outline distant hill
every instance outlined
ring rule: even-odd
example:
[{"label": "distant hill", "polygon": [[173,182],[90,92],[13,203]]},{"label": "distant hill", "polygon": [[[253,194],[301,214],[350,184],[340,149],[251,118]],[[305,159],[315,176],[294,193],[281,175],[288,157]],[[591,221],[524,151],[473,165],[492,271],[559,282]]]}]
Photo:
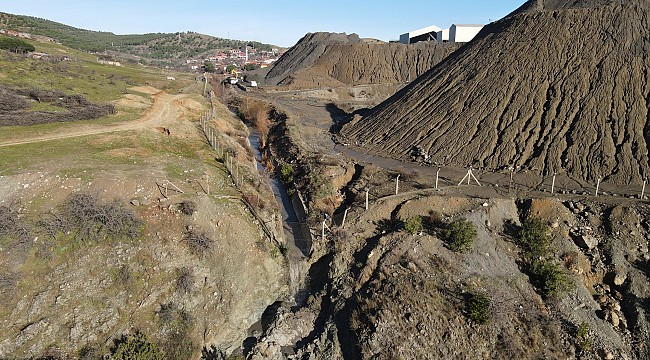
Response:
[{"label": "distant hill", "polygon": [[136,56],[157,65],[175,65],[188,58],[197,57],[219,50],[234,48],[238,48],[247,44],[253,45],[256,49],[269,51],[276,46],[253,41],[248,41],[225,39],[191,32],[179,33],[158,33],[123,35],[117,35],[113,33],[80,29],[52,21],[28,16],[8,14],[0,12],[0,29],[14,30],[51,38],[60,43],[72,48],[84,51],[102,53],[102,52],[121,53]]}]

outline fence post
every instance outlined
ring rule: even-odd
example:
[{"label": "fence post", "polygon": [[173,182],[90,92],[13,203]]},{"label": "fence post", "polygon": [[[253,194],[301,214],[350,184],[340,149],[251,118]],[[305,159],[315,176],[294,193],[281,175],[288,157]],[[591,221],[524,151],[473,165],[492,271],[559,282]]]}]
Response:
[{"label": "fence post", "polygon": [[369,190],[367,187],[365,197],[365,209],[367,212],[369,205]]},{"label": "fence post", "polygon": [[642,190],[640,199],[643,200],[644,198],[645,191],[647,180],[644,180]]},{"label": "fence post", "polygon": [[398,174],[396,178],[396,184],[395,191],[395,195],[397,195],[399,190],[399,182],[400,174]]},{"label": "fence post", "polygon": [[346,208],[344,212],[343,219],[340,227],[344,227],[348,211],[348,208]]},{"label": "fence post", "polygon": [[552,183],[551,192],[551,194],[554,194],[555,183],[556,179],[556,172],[554,172]]},{"label": "fence post", "polygon": [[595,194],[596,198],[598,195],[599,189],[601,181],[601,178],[598,178],[597,183]]},{"label": "fence post", "polygon": [[435,188],[437,190],[438,190],[439,178],[440,167],[439,166],[436,173]]}]

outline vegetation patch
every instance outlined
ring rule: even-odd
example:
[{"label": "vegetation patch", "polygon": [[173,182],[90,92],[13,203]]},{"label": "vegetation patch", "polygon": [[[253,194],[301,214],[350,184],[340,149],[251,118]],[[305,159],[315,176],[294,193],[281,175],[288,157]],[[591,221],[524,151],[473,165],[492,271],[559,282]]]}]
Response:
[{"label": "vegetation patch", "polygon": [[[28,89],[14,88],[7,86],[0,86],[0,122],[0,126],[22,126],[60,122],[64,122],[95,119],[111,115],[115,113],[115,107],[111,104],[96,104],[89,102],[83,95],[68,95],[60,91],[48,91],[37,89]],[[66,110],[64,111],[35,111],[32,109],[28,109],[30,102],[45,103]]]},{"label": "vegetation patch", "polygon": [[530,217],[523,222],[518,238],[518,243],[524,254],[527,259],[532,259],[547,256],[550,251],[551,242],[548,234],[549,229],[545,222],[538,218]]},{"label": "vegetation patch", "polygon": [[194,326],[194,321],[188,312],[180,308],[170,301],[169,303],[161,304],[161,308],[157,313],[159,319],[160,327],[163,337],[160,347],[168,359],[190,359],[195,349],[195,345],[192,340],[190,335]]},{"label": "vegetation patch", "polygon": [[576,331],[576,340],[578,349],[582,352],[589,351],[591,349],[592,341],[590,334],[590,330],[587,323],[583,322],[579,326]]},{"label": "vegetation patch", "polygon": [[[142,333],[138,331],[133,334],[123,335],[114,341],[114,345],[111,349],[111,355],[110,359],[119,360],[163,360],[167,358],[163,352]],[[88,355],[91,350],[87,350],[82,354],[84,358],[89,358]]]},{"label": "vegetation patch", "polygon": [[191,230],[186,235],[186,240],[191,253],[200,257],[203,257],[212,250],[214,244],[214,240],[206,233],[202,231],[197,231]]},{"label": "vegetation patch", "polygon": [[473,321],[478,324],[485,324],[489,322],[490,318],[490,314],[491,300],[489,296],[485,294],[473,294],[468,298],[467,306],[469,318]]},{"label": "vegetation patch", "polygon": [[528,270],[533,284],[537,287],[545,298],[550,298],[555,297],[571,288],[568,276],[556,261],[548,259],[537,260],[533,261]]},{"label": "vegetation patch", "polygon": [[422,217],[418,216],[414,216],[406,219],[403,224],[403,230],[412,235],[414,235],[422,231],[423,227],[423,224]]},{"label": "vegetation patch", "polygon": [[468,220],[461,218],[452,222],[442,231],[442,235],[448,247],[455,252],[464,252],[469,249],[477,237],[477,232],[475,226]]},{"label": "vegetation patch", "polygon": [[35,47],[29,43],[19,38],[7,37],[2,36],[0,39],[0,49],[1,49],[16,53],[24,53],[31,52],[35,51]]}]

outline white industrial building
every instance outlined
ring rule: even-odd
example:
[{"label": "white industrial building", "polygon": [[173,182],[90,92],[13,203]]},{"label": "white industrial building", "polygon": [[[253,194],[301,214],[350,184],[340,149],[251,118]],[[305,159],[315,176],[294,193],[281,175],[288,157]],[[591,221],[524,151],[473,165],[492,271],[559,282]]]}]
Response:
[{"label": "white industrial building", "polygon": [[438,43],[444,43],[449,42],[449,29],[443,29],[439,31],[438,30],[436,39]]},{"label": "white industrial building", "polygon": [[484,25],[476,24],[453,24],[449,30],[449,42],[469,42],[480,32]]},{"label": "white industrial building", "polygon": [[400,43],[407,44],[411,44],[423,41],[437,41],[438,43],[453,42],[469,42],[480,32],[484,25],[476,24],[452,24],[450,28],[442,29],[434,25],[424,28],[416,30],[400,35]]},{"label": "white industrial building", "polygon": [[416,43],[422,41],[436,41],[437,32],[441,31],[442,29],[434,25],[416,30],[400,35],[400,43],[407,44],[411,44]]}]

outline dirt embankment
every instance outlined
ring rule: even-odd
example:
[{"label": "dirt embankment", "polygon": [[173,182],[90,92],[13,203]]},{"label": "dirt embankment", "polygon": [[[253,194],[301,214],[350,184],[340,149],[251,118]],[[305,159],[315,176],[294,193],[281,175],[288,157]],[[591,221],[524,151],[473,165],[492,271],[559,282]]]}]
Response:
[{"label": "dirt embankment", "polygon": [[441,44],[426,42],[413,45],[362,42],[355,33],[351,35],[324,33],[310,33],[305,36],[280,59],[266,77],[266,84],[271,85],[278,85],[294,89],[321,87],[337,87],[351,85],[406,83],[413,80],[459,48],[459,44]]},{"label": "dirt embankment", "polygon": [[650,131],[648,93],[650,58],[645,55],[650,45],[650,12],[647,1],[530,1],[510,16],[487,26],[477,38],[376,108],[370,116],[348,125],[342,132],[349,142],[357,142],[372,152],[406,161],[417,145],[431,157],[431,162],[464,167],[471,165],[493,169],[511,166],[532,169],[547,175],[557,171],[592,182],[601,177],[614,184],[639,183],[650,175]]},{"label": "dirt embankment", "polygon": [[[416,195],[389,198],[373,205],[368,212],[359,208],[348,215],[348,225],[332,234],[314,252],[315,261],[309,273],[313,292],[306,306],[296,309],[280,308],[273,319],[267,319],[255,345],[247,349],[252,359],[284,358],[325,359],[375,358],[380,359],[405,358],[435,359],[448,358],[518,358],[644,359],[649,355],[644,345],[648,341],[647,299],[650,294],[647,279],[648,250],[645,244],[648,237],[647,207],[632,204],[617,206],[579,201],[536,200],[484,199]],[[549,225],[552,257],[568,275],[570,290],[553,299],[543,298],[532,277],[522,266],[521,251],[513,235],[524,219],[533,216]],[[477,229],[477,241],[464,253],[456,253],[450,250],[438,228],[452,218],[465,218]],[[490,297],[489,322],[482,325],[473,322],[468,302],[476,293]],[[414,216],[426,219],[422,233],[410,235],[400,229],[400,222]],[[586,245],[582,239],[594,238]]]}]

